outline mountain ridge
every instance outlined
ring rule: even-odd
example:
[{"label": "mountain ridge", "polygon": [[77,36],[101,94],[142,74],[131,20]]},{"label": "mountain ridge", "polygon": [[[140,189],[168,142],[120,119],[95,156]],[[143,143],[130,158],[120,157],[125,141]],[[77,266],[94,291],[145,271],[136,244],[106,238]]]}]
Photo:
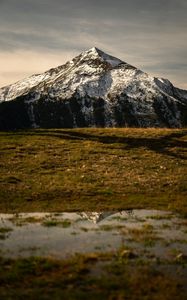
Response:
[{"label": "mountain ridge", "polygon": [[[34,128],[41,127],[63,127],[67,128],[78,127],[182,127],[187,124],[187,91],[175,88],[169,80],[160,78],[153,77],[133,66],[115,57],[105,53],[96,47],[93,47],[77,56],[63,65],[51,69],[41,74],[36,74],[0,89],[0,129]],[[17,114],[13,111],[16,110]]]}]

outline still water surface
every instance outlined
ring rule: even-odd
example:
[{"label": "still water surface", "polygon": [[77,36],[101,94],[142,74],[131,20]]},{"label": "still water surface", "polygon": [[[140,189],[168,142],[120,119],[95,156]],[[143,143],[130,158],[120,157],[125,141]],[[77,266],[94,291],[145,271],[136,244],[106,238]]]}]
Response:
[{"label": "still water surface", "polygon": [[39,256],[63,258],[78,253],[82,253],[115,251],[121,248],[132,249],[137,255],[145,258],[152,257],[164,259],[168,259],[182,255],[187,257],[187,221],[179,216],[172,214],[174,213],[155,210],[132,210],[127,211],[96,212],[46,213],[31,213],[9,214],[0,214],[0,255],[7,257],[16,257]]}]

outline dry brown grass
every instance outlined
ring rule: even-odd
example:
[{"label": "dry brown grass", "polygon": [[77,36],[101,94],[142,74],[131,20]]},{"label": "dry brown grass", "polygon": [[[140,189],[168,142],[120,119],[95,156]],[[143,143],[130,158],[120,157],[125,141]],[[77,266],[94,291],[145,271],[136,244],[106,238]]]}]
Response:
[{"label": "dry brown grass", "polygon": [[138,208],[152,208],[178,210],[183,213],[187,213],[187,207],[186,203],[187,195],[187,130],[183,129],[129,129],[45,129],[14,132],[0,132],[0,211],[51,211],[92,210]]}]

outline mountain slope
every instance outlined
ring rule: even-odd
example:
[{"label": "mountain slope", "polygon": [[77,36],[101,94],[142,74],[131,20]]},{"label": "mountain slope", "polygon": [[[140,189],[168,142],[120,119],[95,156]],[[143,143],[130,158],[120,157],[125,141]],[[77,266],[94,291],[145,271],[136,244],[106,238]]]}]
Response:
[{"label": "mountain slope", "polygon": [[152,127],[181,127],[187,125],[187,92],[176,88],[167,80],[152,77],[138,69],[118,59],[107,54],[96,48],[93,48],[82,53],[66,64],[50,70],[42,74],[32,76],[26,79],[9,86],[0,89],[0,129],[10,129],[36,127],[70,127],[109,127],[113,126]]}]

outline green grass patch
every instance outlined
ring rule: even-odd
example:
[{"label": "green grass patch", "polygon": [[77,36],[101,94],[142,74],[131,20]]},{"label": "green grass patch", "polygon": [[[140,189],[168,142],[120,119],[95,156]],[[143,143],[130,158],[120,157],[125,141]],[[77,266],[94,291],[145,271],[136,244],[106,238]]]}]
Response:
[{"label": "green grass patch", "polygon": [[0,227],[0,233],[8,233],[12,231],[14,229],[7,227]]},{"label": "green grass patch", "polygon": [[158,240],[162,240],[162,239],[158,237],[157,233],[154,229],[154,227],[150,224],[145,224],[140,228],[130,228],[128,229],[129,239],[130,241],[144,243],[142,244],[146,247],[153,247],[156,243]]},{"label": "green grass patch", "polygon": [[6,239],[11,231],[13,231],[13,229],[9,227],[0,227],[0,240],[2,240]]},{"label": "green grass patch", "polygon": [[72,223],[71,222],[71,221],[66,219],[62,220],[59,220],[55,219],[53,220],[47,220],[43,221],[42,225],[48,227],[60,226],[61,227],[66,228],[70,227]]}]

